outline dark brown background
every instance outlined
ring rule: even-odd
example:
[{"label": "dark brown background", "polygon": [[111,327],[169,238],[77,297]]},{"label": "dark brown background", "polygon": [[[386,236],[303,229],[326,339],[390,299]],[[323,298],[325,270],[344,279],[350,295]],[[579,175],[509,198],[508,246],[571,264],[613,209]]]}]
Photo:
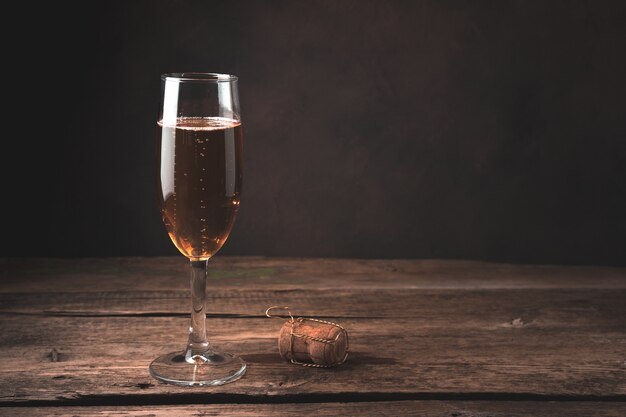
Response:
[{"label": "dark brown background", "polygon": [[159,219],[154,184],[153,149],[160,73],[174,71],[212,71],[239,74],[245,133],[245,179],[241,215],[222,254],[386,258],[460,258],[518,262],[626,265],[626,1],[195,1],[104,2],[47,5],[43,9],[27,4],[4,18],[18,22],[19,30],[4,34],[7,56],[3,89],[12,119],[4,118],[4,256],[92,256],[176,254]]}]

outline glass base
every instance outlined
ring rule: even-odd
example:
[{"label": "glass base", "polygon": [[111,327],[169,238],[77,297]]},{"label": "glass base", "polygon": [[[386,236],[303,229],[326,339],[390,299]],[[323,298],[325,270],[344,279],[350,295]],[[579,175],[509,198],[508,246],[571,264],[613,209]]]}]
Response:
[{"label": "glass base", "polygon": [[236,380],[240,378],[245,374],[246,368],[246,363],[240,358],[231,354],[225,353],[212,352],[201,355],[195,355],[193,361],[187,362],[185,358],[185,352],[174,352],[159,357],[152,362],[149,367],[150,373],[153,377],[163,382],[171,384],[187,386],[213,386],[222,385]]}]

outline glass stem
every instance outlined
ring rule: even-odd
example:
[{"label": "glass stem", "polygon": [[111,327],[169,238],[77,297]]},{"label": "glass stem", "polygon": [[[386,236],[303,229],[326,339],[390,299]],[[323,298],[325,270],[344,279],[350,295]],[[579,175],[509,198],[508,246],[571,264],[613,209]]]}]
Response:
[{"label": "glass stem", "polygon": [[191,271],[190,281],[191,287],[191,299],[192,307],[187,348],[185,354],[185,360],[190,363],[196,363],[205,362],[209,353],[210,347],[206,333],[206,292],[207,270],[208,260],[203,261],[190,261]]}]

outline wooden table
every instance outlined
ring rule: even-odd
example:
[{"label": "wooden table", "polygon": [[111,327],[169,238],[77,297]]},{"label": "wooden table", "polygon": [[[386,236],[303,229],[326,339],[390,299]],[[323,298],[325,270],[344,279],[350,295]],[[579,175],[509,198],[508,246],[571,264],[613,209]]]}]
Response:
[{"label": "wooden table", "polygon": [[[626,415],[626,268],[598,267],[521,266],[464,261],[287,259],[254,257],[232,258],[217,256],[212,263],[209,292],[208,325],[211,341],[221,349],[239,353],[248,362],[248,373],[238,382],[219,387],[183,388],[159,383],[150,377],[147,368],[154,356],[180,348],[185,343],[189,300],[187,266],[183,258],[33,259],[3,259],[0,289],[0,415],[15,416],[202,416],[387,415],[464,416],[622,416]],[[349,331],[351,351],[348,361],[335,369],[312,369],[289,364],[279,357],[276,337],[283,322],[263,316],[270,305],[288,305],[296,315],[323,317],[340,323]]]}]

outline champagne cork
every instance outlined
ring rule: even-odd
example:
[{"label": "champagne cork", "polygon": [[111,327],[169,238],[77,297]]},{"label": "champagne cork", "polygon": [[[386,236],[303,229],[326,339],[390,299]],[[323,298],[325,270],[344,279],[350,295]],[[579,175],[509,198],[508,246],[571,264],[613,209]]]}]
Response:
[{"label": "champagne cork", "polygon": [[[343,363],[347,357],[348,349],[348,335],[346,330],[339,325],[331,322],[310,318],[302,318],[294,319],[289,312],[290,320],[283,324],[280,330],[278,340],[278,347],[280,356],[287,360],[300,365],[316,367],[330,367]],[[271,309],[280,307],[270,307],[266,312],[267,317],[276,317],[268,314]]]}]

